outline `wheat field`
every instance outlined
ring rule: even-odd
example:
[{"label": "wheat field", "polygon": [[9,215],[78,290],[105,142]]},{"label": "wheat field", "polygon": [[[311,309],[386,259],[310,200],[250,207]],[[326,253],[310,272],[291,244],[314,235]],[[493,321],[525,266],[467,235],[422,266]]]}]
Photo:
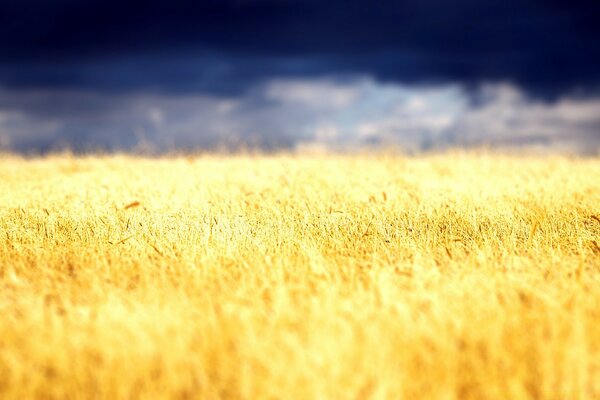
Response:
[{"label": "wheat field", "polygon": [[0,399],[17,399],[600,399],[600,158],[583,159],[452,152],[411,157],[396,155],[263,155],[138,157],[123,155],[86,156],[58,155],[36,158],[0,155]]}]

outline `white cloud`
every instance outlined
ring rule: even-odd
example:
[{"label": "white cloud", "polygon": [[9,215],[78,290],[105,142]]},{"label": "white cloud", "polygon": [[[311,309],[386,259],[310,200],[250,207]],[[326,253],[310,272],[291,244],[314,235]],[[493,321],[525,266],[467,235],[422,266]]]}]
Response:
[{"label": "white cloud", "polygon": [[278,102],[292,106],[333,110],[339,110],[351,106],[357,99],[360,94],[360,88],[361,82],[350,85],[342,83],[325,80],[309,80],[295,79],[293,80],[277,80],[269,82],[265,87],[264,91],[266,98]]},{"label": "white cloud", "polygon": [[88,148],[133,148],[137,146],[160,149],[179,147],[235,146],[241,144],[270,148],[276,147],[333,149],[394,145],[412,151],[434,148],[488,144],[501,147],[533,147],[547,151],[564,151],[597,154],[600,142],[600,98],[586,99],[566,96],[551,103],[533,99],[516,87],[508,84],[491,84],[482,86],[473,97],[458,85],[418,87],[379,83],[366,77],[352,80],[312,79],[276,80],[236,98],[224,98],[205,95],[181,95],[139,94],[117,95],[73,92],[12,92],[0,90],[0,134],[2,145],[20,150],[51,148],[61,145]]},{"label": "white cloud", "polygon": [[600,98],[586,99],[565,97],[553,102],[545,102],[531,98],[513,86],[507,85],[489,85],[482,89],[483,99],[482,104],[466,108],[459,116],[447,134],[447,141],[453,141],[460,145],[479,144],[486,143],[497,146],[508,147],[533,147],[556,151],[564,151],[584,153],[597,153],[600,145]]}]

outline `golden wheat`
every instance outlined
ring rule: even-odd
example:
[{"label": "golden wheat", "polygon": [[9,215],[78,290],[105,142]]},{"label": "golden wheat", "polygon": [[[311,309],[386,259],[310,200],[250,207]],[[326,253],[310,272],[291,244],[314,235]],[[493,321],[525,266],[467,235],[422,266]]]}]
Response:
[{"label": "golden wheat", "polygon": [[361,399],[600,399],[600,160],[454,153],[409,158],[397,156],[261,156],[136,158],[131,156],[21,158],[7,155],[0,157],[0,399],[53,398]]}]

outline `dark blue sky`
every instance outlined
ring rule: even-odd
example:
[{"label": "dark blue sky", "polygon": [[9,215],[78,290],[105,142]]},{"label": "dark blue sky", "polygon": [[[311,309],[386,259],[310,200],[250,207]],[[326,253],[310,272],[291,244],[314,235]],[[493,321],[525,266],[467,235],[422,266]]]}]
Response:
[{"label": "dark blue sky", "polygon": [[178,91],[200,90],[237,92],[260,80],[277,76],[311,76],[327,74],[362,73],[385,81],[412,82],[458,82],[470,84],[493,80],[511,81],[529,90],[550,93],[578,88],[596,88],[600,81],[600,3],[592,1],[490,0],[335,1],[301,0],[130,1],[38,0],[1,0],[0,5],[0,84],[6,87],[81,87],[113,91],[150,88]]},{"label": "dark blue sky", "polygon": [[[600,81],[600,3],[592,1],[491,0],[331,1],[305,0],[126,1],[104,0],[0,0],[0,92],[0,124],[4,120],[4,134],[13,143],[21,142],[33,147],[42,142],[30,131],[40,129],[42,116],[55,116],[52,121],[63,128],[39,136],[50,142],[63,138],[68,144],[84,136],[91,144],[103,142],[101,134],[84,125],[97,119],[116,129],[130,129],[123,117],[116,123],[107,109],[110,95],[116,101],[134,97],[138,105],[142,96],[207,96],[224,99],[244,99],[244,110],[270,106],[274,100],[255,91],[276,80],[333,81],[339,86],[359,78],[372,80],[373,85],[393,85],[417,87],[440,87],[457,84],[467,95],[469,102],[478,102],[483,84],[511,85],[530,101],[557,102],[566,96],[597,98]],[[89,121],[79,118],[74,130],[73,114],[82,112],[82,97],[86,112],[95,116]],[[18,137],[17,131],[28,133],[28,142]],[[263,123],[269,124],[269,117],[263,117]]]}]

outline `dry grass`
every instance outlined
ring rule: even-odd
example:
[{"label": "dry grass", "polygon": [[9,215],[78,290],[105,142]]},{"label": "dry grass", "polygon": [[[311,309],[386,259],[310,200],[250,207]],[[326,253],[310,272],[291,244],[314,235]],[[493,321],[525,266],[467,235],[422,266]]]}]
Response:
[{"label": "dry grass", "polygon": [[599,399],[600,393],[600,159],[532,158],[474,154],[448,154],[415,158],[355,156],[303,156],[143,159],[120,156],[77,158],[65,156],[26,160],[5,155],[0,160],[0,399],[71,398],[413,399]]}]

